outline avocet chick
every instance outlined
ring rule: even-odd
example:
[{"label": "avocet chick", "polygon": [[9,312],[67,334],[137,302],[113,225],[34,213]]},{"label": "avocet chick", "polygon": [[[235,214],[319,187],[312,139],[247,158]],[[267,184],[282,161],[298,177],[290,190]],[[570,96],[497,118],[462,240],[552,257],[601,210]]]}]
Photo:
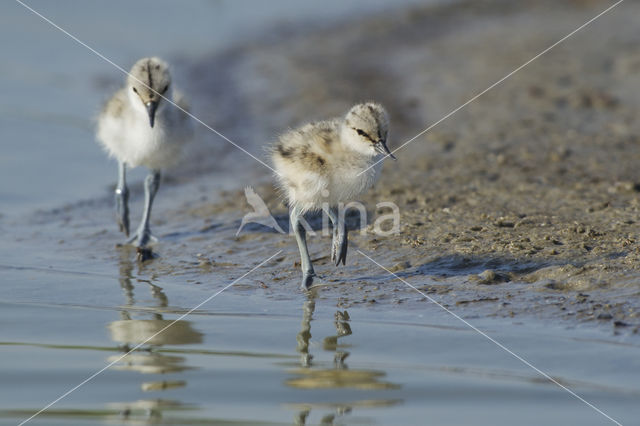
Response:
[{"label": "avocet chick", "polygon": [[338,266],[341,261],[345,265],[348,240],[344,217],[338,209],[339,204],[347,202],[363,193],[377,181],[382,165],[381,157],[389,156],[394,159],[386,144],[388,133],[388,117],[384,107],[375,103],[363,103],[353,106],[345,117],[305,125],[282,135],[272,150],[272,157],[280,187],[283,191],[290,207],[290,224],[294,231],[301,257],[302,277],[301,287],[306,290],[312,285],[315,274],[306,243],[306,232],[300,220],[306,212],[324,208],[333,225],[331,258]]},{"label": "avocet chick", "polygon": [[[144,182],[145,194],[145,205],[142,220],[135,234],[126,242],[142,248],[155,239],[150,232],[149,223],[152,204],[160,183],[160,170],[171,165],[178,159],[182,146],[192,135],[191,123],[183,110],[187,110],[187,106],[182,96],[176,90],[171,90],[171,79],[168,64],[157,57],[142,58],[134,64],[127,79],[125,87],[119,90],[107,101],[98,118],[97,138],[109,155],[117,159],[119,167],[118,181],[115,193],[116,215],[120,229],[129,237],[129,218],[128,199],[129,193],[126,182],[126,167],[146,166],[150,171]],[[180,108],[173,106],[168,100],[177,104]]]}]

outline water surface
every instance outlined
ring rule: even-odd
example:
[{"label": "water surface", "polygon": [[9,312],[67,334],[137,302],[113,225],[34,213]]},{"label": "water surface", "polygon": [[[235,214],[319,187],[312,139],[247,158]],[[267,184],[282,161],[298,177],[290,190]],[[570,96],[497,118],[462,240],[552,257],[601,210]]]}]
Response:
[{"label": "water surface", "polygon": [[[123,359],[122,355],[227,283],[193,284],[152,280],[125,258],[110,275],[1,267],[5,281],[15,283],[14,291],[2,294],[2,394],[0,412],[2,424],[15,424],[113,361],[114,365],[33,420],[33,424],[99,424],[103,423],[144,424],[216,424],[222,422],[293,424],[439,424],[607,424],[599,414],[445,313],[389,312],[361,308],[345,310],[335,309],[335,300],[320,293],[315,297],[295,296],[293,301],[266,303],[260,290],[240,287],[240,292],[222,293],[200,309],[172,326]],[[584,330],[577,339],[573,330],[543,330],[484,320],[475,322],[487,332],[625,424],[633,424],[639,413],[637,379],[627,373],[637,363],[638,346],[602,341]],[[27,281],[48,282],[52,290],[35,294],[27,286]],[[615,363],[598,363],[599,359],[616,359]]]}]

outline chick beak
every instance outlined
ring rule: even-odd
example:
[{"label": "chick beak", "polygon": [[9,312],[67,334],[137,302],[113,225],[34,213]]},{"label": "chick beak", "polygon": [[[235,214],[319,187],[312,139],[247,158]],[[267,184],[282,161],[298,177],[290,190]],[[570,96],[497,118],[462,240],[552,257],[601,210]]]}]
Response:
[{"label": "chick beak", "polygon": [[156,110],[158,105],[158,101],[150,101],[145,104],[149,117],[149,122],[151,127],[153,128],[154,126]]},{"label": "chick beak", "polygon": [[388,156],[394,160],[398,159],[392,154],[388,148],[384,139],[381,139],[376,142],[375,147],[376,151],[386,156]]}]

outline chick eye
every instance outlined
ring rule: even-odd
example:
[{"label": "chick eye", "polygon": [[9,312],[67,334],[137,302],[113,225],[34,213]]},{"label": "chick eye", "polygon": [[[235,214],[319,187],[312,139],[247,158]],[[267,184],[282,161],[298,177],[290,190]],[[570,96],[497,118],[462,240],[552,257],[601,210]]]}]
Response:
[{"label": "chick eye", "polygon": [[165,86],[161,91],[161,93],[164,93],[168,90],[169,86],[170,85]]},{"label": "chick eye", "polygon": [[371,142],[374,143],[376,142],[363,130],[354,128],[358,135],[365,138]]},{"label": "chick eye", "polygon": [[132,89],[134,93],[138,94],[138,92],[136,88],[134,86]]}]

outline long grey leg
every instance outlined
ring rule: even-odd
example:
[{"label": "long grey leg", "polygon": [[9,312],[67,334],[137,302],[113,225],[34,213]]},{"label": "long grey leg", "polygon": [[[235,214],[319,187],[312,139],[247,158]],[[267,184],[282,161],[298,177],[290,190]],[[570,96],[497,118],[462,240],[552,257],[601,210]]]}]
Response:
[{"label": "long grey leg", "polygon": [[131,243],[135,241],[137,247],[145,247],[150,241],[154,241],[157,239],[151,235],[149,224],[153,201],[159,187],[160,181],[160,170],[151,170],[147,177],[146,176],[144,184],[145,190],[145,203],[143,217],[135,236],[129,241]]},{"label": "long grey leg", "polygon": [[308,251],[306,240],[306,231],[300,220],[301,213],[300,209],[294,207],[291,212],[290,217],[290,222],[295,234],[301,258],[301,267],[303,275],[301,284],[302,290],[307,290],[311,287],[315,274]]},{"label": "long grey leg", "polygon": [[346,258],[348,242],[348,238],[344,214],[339,212],[337,208],[331,206],[329,209],[325,210],[333,224],[333,233],[331,255],[331,260],[338,266],[341,262],[344,266],[346,263]]},{"label": "long grey leg", "polygon": [[128,202],[129,192],[126,183],[126,163],[122,162],[119,162],[118,182],[115,191],[115,198],[117,221],[120,231],[124,232],[126,236],[129,236],[129,213]]}]

